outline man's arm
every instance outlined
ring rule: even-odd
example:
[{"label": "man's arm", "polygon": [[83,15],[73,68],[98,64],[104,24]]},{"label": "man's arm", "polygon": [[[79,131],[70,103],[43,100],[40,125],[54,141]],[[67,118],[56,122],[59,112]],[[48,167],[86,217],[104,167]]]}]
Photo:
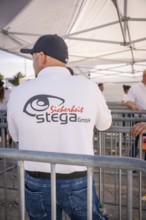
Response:
[{"label": "man's arm", "polygon": [[146,122],[140,122],[136,124],[131,128],[131,134],[135,137],[139,135],[141,135],[145,133],[146,133]]},{"label": "man's arm", "polygon": [[127,101],[125,104],[126,106],[135,111],[139,111],[140,110],[139,107],[132,102],[131,101]]}]

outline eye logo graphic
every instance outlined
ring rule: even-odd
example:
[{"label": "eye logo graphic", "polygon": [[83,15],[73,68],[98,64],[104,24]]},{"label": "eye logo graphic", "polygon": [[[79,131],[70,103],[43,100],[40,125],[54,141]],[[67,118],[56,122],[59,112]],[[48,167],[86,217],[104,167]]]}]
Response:
[{"label": "eye logo graphic", "polygon": [[27,101],[24,107],[23,112],[24,112],[29,115],[33,117],[35,117],[37,114],[46,110],[50,107],[50,101],[51,99],[55,101],[59,101],[59,102],[58,106],[64,103],[65,101],[64,99],[54,96],[43,94],[39,95],[34,96]]}]

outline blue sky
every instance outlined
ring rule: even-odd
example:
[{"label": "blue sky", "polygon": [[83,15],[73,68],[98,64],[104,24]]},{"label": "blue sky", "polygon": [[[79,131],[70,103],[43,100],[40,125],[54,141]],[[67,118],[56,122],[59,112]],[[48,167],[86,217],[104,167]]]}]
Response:
[{"label": "blue sky", "polygon": [[21,73],[26,74],[27,77],[34,76],[34,73],[32,65],[32,61],[27,59],[21,58],[23,57],[16,56],[0,50],[0,73],[6,78],[10,78],[12,77],[19,72],[23,72]]}]

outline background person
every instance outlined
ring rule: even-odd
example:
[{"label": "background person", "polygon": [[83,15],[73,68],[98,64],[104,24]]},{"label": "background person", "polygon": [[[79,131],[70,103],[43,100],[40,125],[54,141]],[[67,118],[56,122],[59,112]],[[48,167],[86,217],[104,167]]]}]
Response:
[{"label": "background person", "polygon": [[[131,86],[127,85],[123,85],[123,88],[124,94],[121,101],[121,105],[124,106],[125,106],[125,101],[127,97],[128,92]],[[131,117],[131,114],[124,114],[126,113],[122,114],[123,117]],[[126,123],[124,120],[123,123],[122,123],[125,128]],[[124,132],[123,135],[124,139],[126,136],[126,135]]]},{"label": "background person", "polygon": [[0,80],[0,110],[2,110],[6,111],[7,109],[7,105],[11,91],[11,90],[6,87],[5,89],[4,84],[4,82]]},{"label": "background person", "polygon": [[101,92],[105,91],[104,90],[104,86],[103,83],[99,83],[98,86]]},{"label": "background person", "polygon": [[[131,134],[135,137],[139,137],[139,135],[142,135],[146,136],[146,122],[141,122],[137,123],[133,126],[132,126],[131,130]],[[145,153],[144,160],[146,160],[146,151]]]},{"label": "background person", "polygon": [[[132,86],[131,87],[128,92],[125,102],[126,102],[125,105],[131,109],[137,111],[142,110],[146,110],[146,70],[144,70],[143,73],[142,77],[142,81]],[[135,142],[132,146],[132,157],[136,157],[138,153],[138,146],[139,136],[136,136],[135,141]]]},{"label": "background person", "polygon": [[[25,150],[30,150],[76,154],[94,155],[93,144],[93,132],[94,126],[99,130],[107,130],[111,125],[112,119],[111,112],[108,108],[103,97],[96,84],[90,80],[80,76],[73,77],[67,69],[66,64],[68,60],[68,50],[67,46],[62,38],[56,35],[44,35],[37,40],[32,49],[22,49],[21,52],[32,54],[34,71],[36,75],[35,79],[26,82],[19,86],[13,90],[8,105],[8,127],[11,135],[14,141],[19,142],[19,148]],[[62,209],[68,214],[72,220],[87,220],[87,171],[86,167],[78,166],[75,165],[71,166],[56,164],[57,212],[57,220],[62,219]],[[50,166],[46,163],[42,163],[25,161],[24,165],[25,169],[25,187],[26,209],[29,216],[30,220],[38,219],[45,220],[51,219],[51,193]],[[93,213],[93,220],[101,220],[99,212],[99,203],[94,184],[93,185],[93,197],[92,201]],[[107,217],[102,219],[109,219]]]},{"label": "background person", "polygon": [[[121,105],[124,106],[125,106],[125,102],[127,97],[128,92],[131,86],[127,85],[123,85],[123,88],[124,94],[121,101]],[[124,114],[126,113],[122,114],[123,117],[131,117],[131,114]],[[123,121],[122,125],[123,123],[123,127],[125,127],[127,125],[126,122],[127,121]],[[126,133],[123,133],[124,140],[126,137]]]},{"label": "background person", "polygon": [[132,87],[128,85],[123,85],[123,88],[124,94],[121,101],[121,105],[125,105],[125,103],[129,89]]},{"label": "background person", "polygon": [[133,110],[137,111],[140,110],[146,110],[146,70],[143,71],[142,81],[132,86],[131,87],[129,90],[126,98],[125,101],[126,106]]},{"label": "background person", "polygon": [[[9,88],[5,87],[4,88],[4,83],[1,79],[0,82],[0,123],[6,123],[7,121],[6,119],[7,115],[7,105],[11,91]],[[7,131],[7,129],[5,129],[5,140],[9,139],[8,140],[10,144],[12,140]],[[0,130],[0,137],[2,133],[1,130],[0,128]]]},{"label": "background person", "polygon": [[106,101],[106,99],[103,93],[104,91],[104,84],[103,83],[99,83],[98,85],[99,89],[101,92],[105,101]]}]

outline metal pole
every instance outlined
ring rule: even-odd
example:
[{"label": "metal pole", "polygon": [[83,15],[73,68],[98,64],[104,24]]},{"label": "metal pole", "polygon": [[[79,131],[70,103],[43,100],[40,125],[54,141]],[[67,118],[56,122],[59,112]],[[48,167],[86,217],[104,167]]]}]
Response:
[{"label": "metal pole", "polygon": [[[8,218],[7,213],[7,204],[8,206],[7,200],[8,202],[7,197],[7,186],[6,188],[7,184],[7,169],[6,164],[6,160],[4,157],[3,163],[4,177],[4,196],[6,205],[5,206],[5,220],[9,219]],[[5,130],[6,129],[2,127],[1,130],[1,139],[2,147],[5,148],[6,146]]]},{"label": "metal pole", "polygon": [[127,20],[127,0],[124,0],[124,30],[125,42],[126,40],[126,33],[128,21]]},{"label": "metal pole", "polygon": [[141,160],[142,158],[142,135],[140,135],[139,138],[139,156]]},{"label": "metal pole", "polygon": [[56,174],[55,167],[56,169],[55,165],[56,166],[55,164],[51,164],[51,220],[56,220]]},{"label": "metal pole", "polygon": [[127,186],[128,191],[127,198],[127,214],[128,220],[133,220],[133,214],[132,210],[133,206],[132,205],[133,197],[132,193],[133,191],[133,187],[132,174],[132,170],[129,170],[127,173],[127,181],[128,179]]},{"label": "metal pole", "polygon": [[[142,218],[142,203],[141,199],[142,193],[142,174],[140,171],[139,176],[139,219],[141,220]],[[141,134],[139,137],[139,156],[141,160],[143,155],[141,154],[143,154],[142,149],[143,136]]]},{"label": "metal pole", "polygon": [[139,175],[139,220],[142,220],[142,199],[141,201],[142,193],[142,172],[140,172]]},{"label": "metal pole", "polygon": [[19,192],[19,210],[20,220],[25,220],[25,190],[24,181],[25,183],[24,176],[24,161],[19,161],[18,164],[18,170],[19,184],[18,188]]},{"label": "metal pole", "polygon": [[[119,220],[121,220],[121,168],[119,171]],[[119,133],[119,155],[121,158],[122,154],[122,133]]]},{"label": "metal pole", "polygon": [[92,185],[93,171],[91,167],[88,167],[87,170],[87,214],[88,218],[86,219],[91,220],[92,220]]},{"label": "metal pole", "polygon": [[[103,169],[99,168],[99,195],[100,199],[103,199],[102,190],[102,170]],[[99,154],[101,157],[101,153],[102,139],[102,132],[99,132]]]}]

